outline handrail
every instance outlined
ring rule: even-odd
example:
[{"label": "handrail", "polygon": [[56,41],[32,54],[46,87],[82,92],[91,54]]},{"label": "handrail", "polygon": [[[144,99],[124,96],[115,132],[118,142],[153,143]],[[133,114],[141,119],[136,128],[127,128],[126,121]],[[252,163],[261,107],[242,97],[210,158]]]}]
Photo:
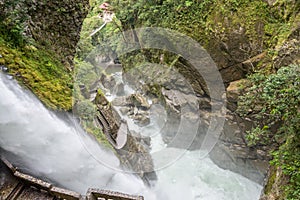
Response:
[{"label": "handrail", "polygon": [[58,187],[52,185],[52,184],[27,174],[22,173],[15,167],[3,156],[1,156],[0,159],[10,170],[13,176],[17,178],[17,183],[14,187],[10,193],[5,199],[17,200],[21,196],[23,192],[25,187],[33,187],[37,189],[42,193],[47,193],[55,199],[74,200],[93,200],[97,199],[110,200],[144,200],[143,196],[131,195],[114,191],[98,189],[93,188],[89,188],[85,196],[73,191]]}]

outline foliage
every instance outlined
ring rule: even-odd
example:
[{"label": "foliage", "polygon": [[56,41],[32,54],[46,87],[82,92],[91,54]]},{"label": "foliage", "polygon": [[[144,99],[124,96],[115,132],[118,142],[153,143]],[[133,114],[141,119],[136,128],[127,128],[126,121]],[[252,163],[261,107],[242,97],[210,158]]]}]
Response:
[{"label": "foliage", "polygon": [[112,148],[111,144],[108,142],[104,134],[100,128],[95,125],[94,119],[96,115],[97,111],[96,105],[92,103],[89,99],[85,99],[80,93],[80,89],[79,89],[78,85],[75,84],[74,88],[74,92],[76,96],[75,98],[76,102],[74,103],[73,112],[80,120],[80,124],[86,132],[94,136],[98,142],[99,142],[108,148]]},{"label": "foliage", "polygon": [[25,25],[26,20],[28,19],[26,7],[26,0],[5,0],[4,2],[0,1],[0,34],[5,40],[10,42],[16,46],[20,46],[24,45],[25,41],[24,33]]},{"label": "foliage", "polygon": [[92,121],[93,120],[96,113],[96,107],[91,101],[87,100],[85,100],[78,102],[76,105],[76,109],[78,114],[80,118],[80,119],[88,121]]},{"label": "foliage", "polygon": [[103,50],[102,48],[103,53],[112,52],[110,51],[115,49],[117,45],[118,40],[117,42],[116,40],[114,44],[111,44],[112,40],[107,41],[107,38],[111,38],[112,37],[114,33],[116,33],[120,31],[120,25],[119,21],[115,18],[114,17],[113,22],[108,23],[103,29],[93,36],[91,38],[90,34],[96,29],[100,27],[104,22],[99,18],[99,14],[103,11],[99,8],[99,5],[104,2],[101,0],[96,0],[91,2],[90,1],[91,7],[91,9],[89,13],[83,23],[80,40],[78,44],[77,51],[77,57],[79,60],[83,60],[87,58],[89,54],[95,47],[99,45],[103,46]]},{"label": "foliage", "polygon": [[270,134],[269,129],[268,131],[268,126],[263,126],[265,127],[261,128],[258,126],[254,128],[253,128],[249,131],[247,131],[246,139],[248,143],[249,146],[254,146],[259,142],[265,144],[269,141],[267,140],[266,142],[266,136]]},{"label": "foliage", "polygon": [[240,98],[238,112],[244,116],[248,116],[257,122],[257,127],[251,130],[248,134],[247,139],[251,145],[268,144],[278,144],[279,148],[274,150],[272,163],[278,166],[282,169],[284,174],[290,178],[289,183],[285,188],[287,199],[295,199],[300,196],[300,113],[299,107],[300,103],[300,65],[292,65],[287,67],[283,67],[278,70],[276,74],[265,75],[260,73],[253,75],[248,78],[252,81],[252,87],[248,89],[244,96]]},{"label": "foliage", "polygon": [[[91,99],[86,99],[83,95],[79,85],[83,83],[86,77],[84,77],[83,80],[79,81],[80,79],[76,80],[74,84],[73,96],[74,98],[73,113],[80,119],[80,123],[86,132],[94,136],[97,140],[99,142],[105,146],[109,148],[113,148],[107,140],[101,129],[96,126],[94,122],[94,119],[97,113],[97,109],[95,105],[89,100]],[[84,63],[81,67],[84,71],[86,66],[91,66],[86,63]],[[77,64],[80,63],[80,61],[77,61]],[[78,75],[75,75],[76,78],[78,78]],[[88,85],[84,85],[87,86],[88,88]]]},{"label": "foliage", "polygon": [[111,148],[109,149],[114,150],[111,145],[106,138],[106,137],[103,133],[101,129],[94,125],[95,124],[91,121],[87,121],[83,120],[81,124],[84,129],[85,129],[87,133],[91,134],[95,137],[98,142],[99,142],[107,148]]},{"label": "foliage", "polygon": [[44,49],[39,48],[39,51],[34,45],[27,45],[23,47],[14,47],[7,43],[0,36],[0,54],[3,56],[0,59],[0,65],[6,65],[9,69],[9,73],[13,75],[22,83],[32,91],[33,91],[38,98],[48,107],[53,109],[66,110],[70,110],[72,106],[72,78],[70,74],[64,67],[51,53]]},{"label": "foliage", "polygon": [[87,62],[83,61],[81,61],[77,60],[76,62],[75,75],[75,79],[76,83],[80,84],[84,84],[86,88],[87,87],[88,87],[87,89],[92,89],[90,88],[89,87],[97,80],[97,75],[94,66]]},{"label": "foliage", "polygon": [[[102,66],[95,67],[96,65],[90,64],[96,61],[90,59],[90,57],[94,57],[101,56],[99,52],[101,51],[103,56],[110,56],[111,48],[115,48],[111,44],[107,45],[106,42],[106,38],[110,38],[113,33],[119,30],[117,22],[113,22],[108,24],[99,32],[92,37],[89,36],[93,31],[101,26],[103,22],[98,16],[101,12],[99,5],[104,2],[101,0],[91,0],[90,3],[91,9],[89,13],[83,23],[80,40],[77,47],[77,52],[75,60],[75,69],[74,100],[77,102],[74,102],[74,108],[76,111],[77,115],[81,120],[81,124],[84,129],[89,133],[95,136],[95,137],[99,142],[107,147],[112,148],[110,144],[107,140],[101,129],[96,126],[94,122],[94,118],[96,114],[96,109],[94,104],[90,102],[90,100],[85,98],[83,92],[80,88],[80,85],[86,87],[83,89],[89,91],[96,80],[100,78],[98,72]],[[96,48],[101,48],[101,50],[92,52]],[[97,55],[92,55],[92,53],[97,53]]]},{"label": "foliage", "polygon": [[[164,0],[139,0],[135,1],[123,0],[111,0],[111,3],[114,7],[117,17],[121,22],[123,30],[130,28],[144,26],[157,26],[176,30],[189,36],[201,43],[205,47],[208,45],[210,40],[226,40],[226,33],[238,30],[244,30],[250,41],[262,41],[259,48],[275,46],[279,40],[282,41],[284,37],[291,31],[290,27],[294,18],[299,11],[299,3],[287,3],[287,0],[278,1],[273,6],[269,6],[266,1],[258,0],[253,1],[249,0],[244,0],[240,1],[236,0],[204,0],[200,1],[196,0]],[[281,13],[277,10],[284,10],[284,13]],[[258,26],[263,25],[262,31]],[[261,40],[262,36],[264,40]]]}]

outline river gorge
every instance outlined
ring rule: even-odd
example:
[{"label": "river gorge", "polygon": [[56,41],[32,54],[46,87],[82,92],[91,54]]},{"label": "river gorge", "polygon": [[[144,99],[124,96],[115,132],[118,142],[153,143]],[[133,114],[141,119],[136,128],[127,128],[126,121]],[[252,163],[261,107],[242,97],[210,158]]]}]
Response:
[{"label": "river gorge", "polygon": [[[187,151],[175,148],[169,148],[169,153],[177,154],[183,152],[183,156],[171,165],[157,171],[157,181],[149,189],[138,177],[133,174],[122,172],[118,159],[111,151],[102,147],[92,138],[85,134],[70,114],[61,114],[59,118],[55,113],[48,111],[30,91],[22,89],[15,80],[10,80],[6,75],[2,74],[0,83],[1,93],[0,114],[1,146],[5,155],[21,170],[36,176],[50,181],[58,185],[83,194],[89,187],[93,187],[114,190],[127,193],[142,195],[148,200],[173,199],[246,199],[252,200],[259,198],[262,186],[228,170],[221,169],[212,162],[209,157],[201,158],[201,151]],[[160,129],[159,124],[159,116],[151,115],[151,123],[144,129],[152,133]],[[164,147],[164,143],[157,133],[151,141],[152,151],[154,153]],[[158,164],[166,158],[154,157],[154,164]],[[157,107],[152,109],[160,109]]]},{"label": "river gorge", "polygon": [[[146,0],[131,1],[127,0],[62,0],[42,1],[20,0],[0,0],[0,155],[0,199],[22,199],[21,193],[33,194],[32,185],[18,179],[11,186],[12,191],[8,196],[4,193],[8,175],[22,174],[46,182],[47,187],[35,188],[46,196],[58,188],[74,191],[75,199],[103,198],[88,194],[94,188],[125,193],[135,195],[141,195],[147,200],[220,200],[298,200],[300,196],[300,176],[299,115],[300,95],[299,91],[300,55],[300,2],[296,0],[200,0]],[[65,199],[58,195],[56,199]]]}]

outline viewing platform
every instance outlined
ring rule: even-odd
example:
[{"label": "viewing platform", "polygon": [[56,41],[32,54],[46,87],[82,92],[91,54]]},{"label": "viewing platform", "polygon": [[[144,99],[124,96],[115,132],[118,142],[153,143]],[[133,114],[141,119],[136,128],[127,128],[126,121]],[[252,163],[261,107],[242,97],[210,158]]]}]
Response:
[{"label": "viewing platform", "polygon": [[37,200],[35,199],[44,200],[144,200],[143,196],[138,196],[121,193],[113,191],[99,189],[89,188],[86,195],[82,195],[76,192],[72,191],[52,185],[52,184],[27,174],[22,173],[15,167],[5,158],[1,156],[0,165],[0,200]]}]

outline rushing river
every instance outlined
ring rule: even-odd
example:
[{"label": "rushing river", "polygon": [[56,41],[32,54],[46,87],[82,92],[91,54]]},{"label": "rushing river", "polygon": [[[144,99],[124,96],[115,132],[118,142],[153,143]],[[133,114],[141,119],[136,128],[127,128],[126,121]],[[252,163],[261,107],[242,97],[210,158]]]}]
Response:
[{"label": "rushing river", "polygon": [[[89,187],[93,187],[113,190],[133,194],[143,195],[146,200],[215,200],[254,200],[259,198],[262,186],[228,170],[224,170],[215,165],[209,158],[199,160],[201,151],[187,151],[184,156],[168,167],[157,171],[158,179],[156,184],[151,188],[146,187],[142,180],[131,174],[125,173],[118,169],[120,164],[116,156],[110,151],[102,147],[80,129],[74,120],[69,116],[59,117],[46,109],[34,95],[19,86],[16,81],[10,80],[4,75],[0,73],[0,145],[5,155],[23,171],[53,182],[64,187],[84,194]],[[160,136],[156,135],[152,140],[152,153],[164,146]],[[159,120],[156,115],[151,115],[151,124],[147,126],[148,131],[154,131],[159,129]],[[154,164],[158,163],[165,158],[154,157]],[[181,149],[172,148],[170,152],[178,153]],[[98,161],[105,160],[105,164]]]}]

